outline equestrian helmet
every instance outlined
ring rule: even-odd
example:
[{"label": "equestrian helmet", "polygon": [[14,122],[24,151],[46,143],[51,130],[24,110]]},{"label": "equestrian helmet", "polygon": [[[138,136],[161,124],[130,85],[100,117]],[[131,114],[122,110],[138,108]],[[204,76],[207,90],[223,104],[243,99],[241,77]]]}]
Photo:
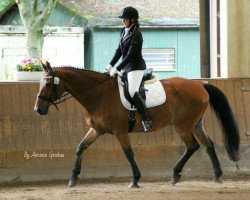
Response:
[{"label": "equestrian helmet", "polygon": [[133,8],[135,7],[128,6],[130,7],[126,7],[122,10],[120,16],[119,14],[119,18],[128,19],[138,19],[139,17],[139,15],[137,9]]}]

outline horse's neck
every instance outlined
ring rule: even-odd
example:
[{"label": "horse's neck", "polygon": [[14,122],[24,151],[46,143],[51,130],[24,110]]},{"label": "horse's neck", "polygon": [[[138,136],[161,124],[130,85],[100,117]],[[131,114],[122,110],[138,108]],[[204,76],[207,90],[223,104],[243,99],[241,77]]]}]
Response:
[{"label": "horse's neck", "polygon": [[66,72],[60,72],[62,73],[58,75],[61,76],[61,77],[65,87],[65,90],[73,95],[74,97],[85,109],[90,110],[95,109],[95,107],[101,104],[102,98],[103,96],[107,91],[110,80],[109,77],[103,77],[100,73],[99,77],[98,74],[91,74],[91,72],[86,71],[87,72],[82,71],[84,72],[77,73],[74,71],[68,71]]}]

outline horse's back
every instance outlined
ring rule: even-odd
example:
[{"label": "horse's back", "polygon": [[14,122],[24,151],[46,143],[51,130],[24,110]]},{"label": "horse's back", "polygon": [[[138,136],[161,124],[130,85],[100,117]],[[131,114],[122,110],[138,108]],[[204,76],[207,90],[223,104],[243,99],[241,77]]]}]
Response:
[{"label": "horse's back", "polygon": [[209,97],[207,92],[204,87],[202,82],[198,80],[195,80],[178,77],[174,77],[172,78],[162,79],[161,81],[166,92],[167,96],[172,95],[181,97],[186,98],[184,97],[191,99],[189,100],[208,101],[209,99]]},{"label": "horse's back", "polygon": [[189,120],[197,120],[196,118],[204,114],[205,111],[209,103],[209,97],[207,92],[204,87],[202,82],[201,81],[182,78],[176,77],[172,77],[174,78],[162,79],[161,81],[165,90],[167,98],[166,104],[168,105],[169,109],[172,114],[174,119],[179,122],[184,122]]}]

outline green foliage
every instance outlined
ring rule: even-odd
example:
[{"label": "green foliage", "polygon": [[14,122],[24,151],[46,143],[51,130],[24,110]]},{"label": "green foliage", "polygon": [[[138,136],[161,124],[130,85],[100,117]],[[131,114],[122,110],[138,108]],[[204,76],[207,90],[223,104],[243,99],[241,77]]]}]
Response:
[{"label": "green foliage", "polygon": [[88,15],[86,14],[82,16],[84,17],[83,18],[87,20],[92,20],[96,18],[96,17],[92,15]]},{"label": "green foliage", "polygon": [[141,20],[146,21],[152,21],[154,19],[152,18],[144,18]]},{"label": "green foliage", "polygon": [[81,19],[82,18],[85,20],[93,20],[97,18],[93,15],[89,14],[82,14],[77,11],[78,10],[67,5],[59,0],[57,2],[58,5],[66,9],[68,9],[66,10],[74,16]]},{"label": "green foliage", "polygon": [[1,17],[1,16],[15,4],[15,0],[1,0],[0,3],[0,19]]},{"label": "green foliage", "polygon": [[17,66],[17,71],[32,71],[30,72],[35,71],[42,71],[42,69],[41,65],[31,64],[30,64],[23,66],[19,64]]}]

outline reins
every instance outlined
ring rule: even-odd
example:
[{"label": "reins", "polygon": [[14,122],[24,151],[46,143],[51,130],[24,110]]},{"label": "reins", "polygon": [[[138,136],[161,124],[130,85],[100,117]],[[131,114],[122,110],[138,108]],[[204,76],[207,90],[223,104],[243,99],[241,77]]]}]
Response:
[{"label": "reins", "polygon": [[[54,105],[56,106],[57,105],[63,102],[64,102],[69,99],[73,97],[69,92],[67,92],[67,93],[59,97],[58,100],[54,101],[53,104]],[[67,95],[71,95],[72,96],[66,97]],[[60,99],[64,97],[65,97],[67,98],[65,98],[61,100]]]}]

